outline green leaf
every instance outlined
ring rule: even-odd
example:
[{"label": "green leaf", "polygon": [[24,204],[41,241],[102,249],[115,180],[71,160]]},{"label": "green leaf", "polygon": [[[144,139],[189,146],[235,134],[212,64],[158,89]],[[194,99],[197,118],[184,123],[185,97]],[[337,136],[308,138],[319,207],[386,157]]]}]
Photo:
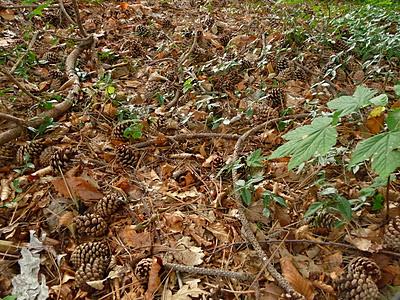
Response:
[{"label": "green leaf", "polygon": [[193,88],[193,87],[192,83],[194,79],[192,78],[187,79],[184,83],[183,88],[183,93],[185,94]]},{"label": "green leaf", "polygon": [[115,94],[116,90],[117,89],[113,86],[111,85],[107,87],[106,90],[106,91],[108,95],[112,95]]},{"label": "green leaf", "polygon": [[377,194],[376,194],[373,200],[372,210],[375,211],[381,211],[384,206],[384,201],[385,199],[383,195],[379,193]]},{"label": "green leaf", "polygon": [[400,148],[400,131],[387,131],[389,132],[382,133],[369,138],[359,143],[353,153],[349,165],[351,167],[365,160],[370,159],[372,163],[371,165],[373,170],[381,177],[387,177],[400,166],[400,152],[395,150]]},{"label": "green leaf", "polygon": [[381,94],[369,100],[369,102],[375,105],[376,106],[383,106],[387,105],[388,101],[388,96],[385,94]]},{"label": "green leaf", "polygon": [[4,300],[16,300],[17,298],[18,297],[13,295],[9,295],[1,299]]},{"label": "green leaf", "polygon": [[323,208],[324,204],[324,202],[313,202],[309,207],[304,216],[306,218],[308,218],[316,213]]},{"label": "green leaf", "polygon": [[245,187],[240,190],[240,194],[243,201],[246,205],[250,205],[251,204],[252,196],[251,192],[250,191],[247,187]]},{"label": "green leaf", "polygon": [[263,162],[265,159],[265,158],[262,154],[261,149],[258,149],[254,151],[246,158],[246,165],[249,167],[261,167],[263,166]]},{"label": "green leaf", "polygon": [[400,96],[400,85],[395,85],[394,88],[395,94],[398,96]]},{"label": "green leaf", "polygon": [[331,125],[333,119],[329,117],[317,117],[310,125],[306,125],[296,129],[282,136],[289,141],[274,151],[267,159],[273,159],[288,156],[292,156],[292,157],[288,165],[288,169],[292,169],[316,155],[324,155],[336,144],[337,134],[336,128]]},{"label": "green leaf", "polygon": [[389,130],[393,131],[400,130],[400,108],[393,110],[388,113],[388,116],[386,120],[387,125]]},{"label": "green leaf", "polygon": [[270,210],[268,207],[264,207],[262,213],[264,216],[268,218],[269,216],[270,218],[270,213],[271,215]]},{"label": "green leaf", "polygon": [[[332,110],[336,110],[341,112],[339,116],[345,116],[357,111],[361,108],[370,105],[371,103],[370,101],[377,92],[364,86],[358,86],[354,92],[353,96],[342,96],[331,101],[327,103],[328,107]],[[378,98],[373,101],[379,102],[385,100]]]},{"label": "green leaf", "polygon": [[351,220],[352,216],[352,213],[351,204],[349,200],[342,196],[338,195],[336,198],[337,202],[336,208],[341,214],[343,216],[348,220]]}]

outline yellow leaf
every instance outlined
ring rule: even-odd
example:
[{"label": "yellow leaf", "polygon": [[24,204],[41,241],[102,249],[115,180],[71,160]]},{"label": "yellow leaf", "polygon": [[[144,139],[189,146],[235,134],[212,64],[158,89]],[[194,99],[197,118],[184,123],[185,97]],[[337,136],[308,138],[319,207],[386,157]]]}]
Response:
[{"label": "yellow leaf", "polygon": [[386,108],[383,106],[379,106],[377,107],[376,107],[369,113],[368,118],[372,118],[380,116],[385,112]]}]

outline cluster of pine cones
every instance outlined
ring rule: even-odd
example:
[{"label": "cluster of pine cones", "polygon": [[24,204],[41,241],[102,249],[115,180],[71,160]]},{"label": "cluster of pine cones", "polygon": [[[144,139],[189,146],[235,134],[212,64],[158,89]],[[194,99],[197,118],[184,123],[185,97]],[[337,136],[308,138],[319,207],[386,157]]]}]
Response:
[{"label": "cluster of pine cones", "polygon": [[[111,252],[108,246],[105,242],[87,242],[79,245],[73,252],[70,259],[73,265],[76,269],[75,279],[78,285],[82,287],[86,287],[86,282],[91,281],[102,280],[105,276],[111,260]],[[75,230],[78,237],[94,238],[103,236],[107,233],[108,227],[107,220],[123,205],[124,201],[123,197],[115,193],[109,193],[97,202],[94,206],[91,213],[87,213],[83,215],[77,216],[74,220]]]}]

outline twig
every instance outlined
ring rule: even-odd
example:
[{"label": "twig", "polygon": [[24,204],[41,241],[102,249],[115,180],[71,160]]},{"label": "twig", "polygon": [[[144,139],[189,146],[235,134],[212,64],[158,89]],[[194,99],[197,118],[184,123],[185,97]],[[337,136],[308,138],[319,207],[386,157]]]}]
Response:
[{"label": "twig", "polygon": [[4,113],[0,113],[0,120],[3,119],[10,121],[21,126],[25,126],[26,122],[26,121],[20,118],[10,115]]},{"label": "twig", "polygon": [[37,36],[38,38],[39,31],[36,31],[33,35],[27,49],[25,53],[20,57],[19,58],[11,69],[10,72],[10,74],[13,74],[21,62],[33,47],[35,42],[36,42]]},{"label": "twig", "polygon": [[[79,45],[67,56],[65,64],[68,77],[74,81],[70,90],[65,100],[57,105],[52,109],[44,112],[26,122],[26,126],[35,128],[41,125],[46,117],[55,119],[61,116],[70,109],[79,93],[80,88],[79,83],[79,77],[75,73],[75,66],[78,56],[86,49],[90,48],[94,40],[93,36],[89,36],[89,37],[81,41]],[[21,135],[23,131],[23,126],[18,126],[4,132],[0,133],[0,145],[2,145],[9,141],[14,139]]]},{"label": "twig", "polygon": [[197,267],[183,265],[179,264],[171,263],[165,263],[163,264],[166,269],[193,274],[212,276],[220,277],[224,277],[231,278],[244,281],[249,281],[254,280],[255,276],[246,273],[229,271],[218,269],[213,269]]},{"label": "twig", "polygon": [[81,18],[80,17],[79,8],[77,2],[77,0],[72,0],[73,5],[75,12],[76,22],[78,26],[81,36],[85,37],[86,38],[88,36],[82,24]]},{"label": "twig", "polygon": [[[232,179],[234,186],[234,198],[238,206],[238,217],[242,225],[242,233],[247,240],[251,243],[253,247],[256,251],[261,259],[265,267],[283,289],[288,292],[293,292],[294,290],[284,277],[275,269],[273,265],[269,263],[269,258],[262,248],[251,229],[250,225],[245,214],[239,194],[234,184],[238,181],[238,174],[235,168],[232,171]],[[246,132],[240,137],[236,143],[232,157],[233,161],[236,161],[242,148],[245,141],[252,135],[263,128],[273,123],[289,119],[300,119],[304,118],[308,116],[308,114],[300,114],[298,115],[290,116],[286,116],[269,120],[251,129]]]},{"label": "twig", "polygon": [[175,93],[174,99],[166,105],[164,109],[167,110],[168,110],[174,106],[175,106],[176,103],[180,101],[178,100],[181,99],[180,94],[180,89],[177,89]]},{"label": "twig", "polygon": [[40,98],[35,96],[24,87],[11,73],[2,66],[0,66],[0,72],[1,72],[9,78],[20,90],[31,98],[36,101],[39,101],[40,99]]},{"label": "twig", "polygon": [[76,24],[76,23],[71,17],[66,10],[64,4],[63,5],[63,0],[58,0],[59,5],[62,12],[70,23],[72,24]]},{"label": "twig", "polygon": [[[234,134],[211,133],[195,133],[193,134],[183,134],[171,136],[166,136],[164,137],[168,140],[172,140],[178,141],[194,139],[200,138],[206,138],[210,139],[215,138],[219,138],[231,140],[236,140],[240,138],[240,135]],[[134,144],[133,143],[133,147],[138,148],[143,148],[152,145],[154,145],[157,140],[158,139],[152,139],[147,141]]]}]

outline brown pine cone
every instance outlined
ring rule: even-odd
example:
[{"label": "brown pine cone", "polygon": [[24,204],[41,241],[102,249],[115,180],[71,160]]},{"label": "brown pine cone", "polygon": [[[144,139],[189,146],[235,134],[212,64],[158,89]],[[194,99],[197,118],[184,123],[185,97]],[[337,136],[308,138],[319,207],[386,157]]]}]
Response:
[{"label": "brown pine cone", "polygon": [[227,46],[232,37],[230,34],[224,34],[226,35],[222,35],[219,39],[221,45],[225,47],[226,46]]},{"label": "brown pine cone", "polygon": [[51,146],[46,148],[42,151],[42,152],[39,157],[39,162],[42,167],[43,167],[51,165],[51,159],[57,149],[53,146]]},{"label": "brown pine cone", "polygon": [[50,166],[51,164],[53,170],[55,171],[59,171],[63,169],[68,166],[68,165],[71,161],[77,154],[78,153],[76,149],[67,148],[56,150],[50,160]]},{"label": "brown pine cone", "polygon": [[284,90],[280,88],[274,88],[269,91],[267,96],[266,99],[267,103],[272,107],[285,107],[286,105],[286,94]]},{"label": "brown pine cone", "polygon": [[220,155],[216,155],[218,156],[214,157],[213,162],[212,160],[212,165],[215,170],[218,170],[222,168],[225,164],[224,158]]},{"label": "brown pine cone", "polygon": [[316,214],[310,219],[309,224],[310,224],[314,227],[318,228],[333,229],[340,220],[336,215],[330,212],[324,211],[323,211]]},{"label": "brown pine cone", "polygon": [[140,24],[136,26],[135,30],[136,34],[138,34],[140,36],[146,36],[150,34],[149,29],[144,25]]},{"label": "brown pine cone", "polygon": [[128,43],[127,47],[129,51],[129,54],[133,57],[131,58],[136,58],[141,57],[144,55],[145,51],[142,46],[138,41],[132,41]]},{"label": "brown pine cone", "polygon": [[55,64],[59,62],[59,55],[57,53],[53,52],[45,52],[43,56],[42,55],[42,60],[44,60],[48,62],[50,64]]},{"label": "brown pine cone", "polygon": [[124,202],[124,198],[116,193],[110,193],[105,196],[96,203],[93,209],[94,213],[104,218],[108,218],[120,208]]},{"label": "brown pine cone", "polygon": [[376,282],[381,278],[381,273],[380,269],[377,264],[373,261],[365,257],[357,257],[355,258],[349,262],[347,269],[348,273],[364,273],[369,276]]},{"label": "brown pine cone", "polygon": [[112,138],[120,140],[129,140],[129,138],[125,137],[124,134],[126,129],[130,127],[133,123],[133,121],[131,120],[127,120],[120,123],[115,126],[112,132]]},{"label": "brown pine cone", "polygon": [[376,284],[372,278],[366,274],[362,272],[354,272],[352,273],[348,272],[343,275],[336,281],[337,293],[338,299],[345,300],[377,300],[379,297],[379,292]]},{"label": "brown pine cone", "polygon": [[10,142],[9,142],[1,146],[0,147],[0,159],[3,158],[5,159],[12,158],[16,155],[15,154],[17,147],[16,145]]},{"label": "brown pine cone", "polygon": [[134,162],[136,161],[136,156],[135,151],[131,148],[130,148],[125,145],[120,145],[116,150],[116,159],[118,163],[125,167],[132,167]]},{"label": "brown pine cone", "polygon": [[16,156],[18,164],[23,165],[28,161],[33,161],[34,158],[38,158],[43,150],[44,150],[46,146],[43,142],[39,141],[33,141],[21,146],[18,148]]},{"label": "brown pine cone", "polygon": [[106,233],[107,229],[107,224],[105,220],[100,216],[96,214],[84,214],[86,215],[82,215],[75,217],[74,221],[76,228],[76,232],[77,232],[79,236],[86,236],[84,235],[98,237],[103,235]]},{"label": "brown pine cone", "polygon": [[145,91],[144,96],[146,100],[152,100],[160,91],[162,84],[160,81],[156,81],[152,80],[153,81],[147,81],[145,85]]},{"label": "brown pine cone", "polygon": [[241,69],[244,70],[252,68],[252,63],[249,61],[245,59],[241,60]]},{"label": "brown pine cone", "polygon": [[349,48],[347,44],[342,40],[341,39],[337,39],[331,42],[331,46],[334,50],[342,52],[340,51],[347,51]]},{"label": "brown pine cone", "polygon": [[306,298],[304,296],[297,292],[293,290],[294,291],[288,292],[287,292],[283,294],[279,297],[279,300],[305,300]]},{"label": "brown pine cone", "polygon": [[391,219],[387,225],[386,224],[384,235],[384,246],[385,248],[400,252],[400,217],[396,216],[395,218]]},{"label": "brown pine cone", "polygon": [[305,72],[304,70],[300,68],[296,68],[293,72],[293,77],[295,80],[306,81],[307,77]]},{"label": "brown pine cone", "polygon": [[270,106],[265,104],[266,103],[256,103],[253,107],[253,117],[255,120],[259,120],[264,121],[269,117],[270,117],[271,112],[271,108]]},{"label": "brown pine cone", "polygon": [[111,254],[110,250],[108,246],[105,242],[88,242],[79,245],[75,249],[71,255],[70,260],[75,268],[77,268],[85,264],[93,264],[98,258],[100,263],[101,262],[104,267],[108,267],[111,259]]},{"label": "brown pine cone", "polygon": [[53,69],[49,71],[49,77],[53,79],[63,79],[65,77],[64,72],[63,72],[58,69]]},{"label": "brown pine cone", "polygon": [[278,74],[284,70],[288,68],[289,68],[289,60],[286,58],[282,58],[278,60],[276,64],[276,70]]},{"label": "brown pine cone", "polygon": [[90,263],[81,265],[75,274],[75,279],[78,285],[85,288],[89,287],[85,284],[89,281],[93,281],[100,280],[104,279],[107,269],[107,268],[104,267],[103,263],[100,259],[96,259],[91,265]]},{"label": "brown pine cone", "polygon": [[140,279],[145,279],[148,277],[151,267],[153,260],[152,258],[146,258],[141,260],[137,263],[137,264],[134,271],[135,276]]}]

